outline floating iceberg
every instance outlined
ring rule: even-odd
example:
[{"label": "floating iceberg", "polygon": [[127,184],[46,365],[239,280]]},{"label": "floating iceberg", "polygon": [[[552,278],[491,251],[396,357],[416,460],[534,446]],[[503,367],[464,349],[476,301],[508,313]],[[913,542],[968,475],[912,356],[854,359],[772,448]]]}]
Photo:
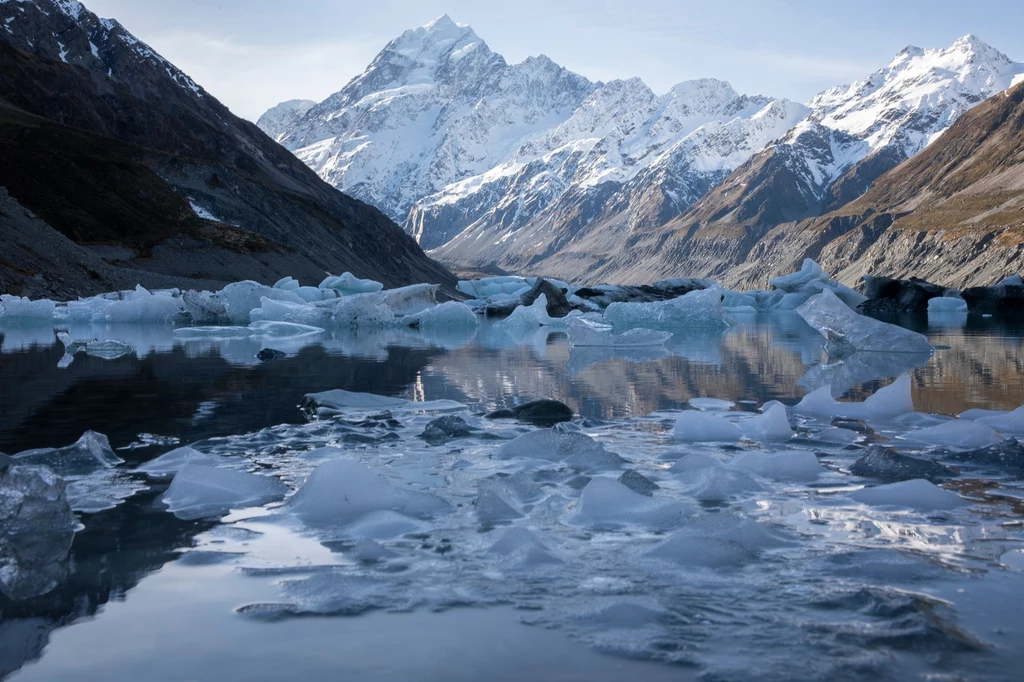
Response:
[{"label": "floating iceberg", "polygon": [[676,440],[684,442],[732,442],[739,441],[741,437],[741,431],[736,425],[723,417],[695,410],[689,410],[681,413],[672,430],[673,436]]},{"label": "floating iceberg", "polygon": [[48,593],[57,587],[66,575],[68,554],[77,522],[71,510],[65,491],[64,481],[47,467],[0,462],[0,516],[2,527],[0,534],[0,593],[12,600],[28,599]]},{"label": "floating iceberg", "polygon": [[43,448],[24,451],[13,457],[18,464],[46,466],[62,477],[86,475],[100,470],[112,468],[124,461],[115,455],[106,436],[90,430],[85,432],[75,444],[59,448]]},{"label": "floating iceberg", "polygon": [[373,512],[389,511],[415,518],[429,518],[449,511],[450,507],[443,499],[432,494],[408,490],[393,485],[360,463],[344,460],[332,460],[319,465],[286,505],[290,511],[307,523],[319,525],[350,523]]},{"label": "floating iceberg", "polygon": [[1024,405],[1010,412],[1002,414],[986,416],[982,417],[976,420],[1000,432],[1014,434],[1024,434]]},{"label": "floating iceberg", "polygon": [[678,531],[648,553],[647,556],[683,566],[719,569],[738,567],[756,560],[763,551],[785,546],[790,543],[773,530],[753,520],[726,513],[705,515],[688,523],[684,529]]},{"label": "floating iceberg", "polygon": [[956,448],[974,449],[984,447],[998,443],[1003,439],[983,420],[978,421],[962,420],[952,420],[938,425],[910,432],[901,437],[908,440]]},{"label": "floating iceberg", "polygon": [[247,280],[230,284],[219,291],[217,295],[225,308],[225,314],[231,323],[236,324],[247,325],[252,321],[250,315],[251,311],[261,307],[262,299],[299,303],[305,302],[294,292],[265,286],[252,281]]},{"label": "floating iceberg", "polygon": [[931,353],[931,347],[924,335],[904,329],[896,325],[885,323],[856,313],[830,290],[826,290],[807,301],[797,309],[798,314],[811,326],[819,331],[826,338],[826,349],[830,355],[840,356],[858,351],[897,353]]},{"label": "floating iceberg", "polygon": [[57,337],[64,346],[65,354],[59,362],[57,367],[66,368],[73,362],[74,356],[80,353],[106,360],[113,360],[134,353],[134,348],[129,344],[116,340],[77,342],[73,341],[67,332],[58,332]]},{"label": "floating iceberg", "polygon": [[580,497],[575,522],[581,525],[602,528],[612,528],[627,525],[636,525],[651,529],[661,530],[678,526],[690,513],[690,509],[681,502],[648,497],[635,492],[617,481],[607,478],[594,478],[584,489]]},{"label": "floating iceberg", "polygon": [[533,286],[525,278],[512,276],[502,276],[475,280],[459,281],[456,287],[459,291],[473,298],[482,300],[501,295],[520,295],[527,292]]},{"label": "floating iceberg", "polygon": [[808,481],[817,479],[823,471],[822,467],[814,453],[806,450],[795,450],[780,452],[745,452],[735,457],[730,464],[734,468],[750,472],[766,478],[785,480]]},{"label": "floating iceberg", "polygon": [[2,294],[0,298],[0,318],[20,319],[53,320],[56,304],[51,300],[45,299],[35,300],[7,294]]},{"label": "floating iceberg", "polygon": [[955,297],[935,297],[928,300],[927,309],[929,314],[936,313],[966,313],[968,309],[967,303],[964,299]]},{"label": "floating iceberg", "polygon": [[671,300],[645,303],[619,302],[610,304],[604,313],[604,321],[619,329],[627,330],[636,328],[657,329],[667,329],[691,327],[696,328],[723,328],[729,326],[724,314],[722,303],[724,292],[721,288],[715,288],[693,291]]},{"label": "floating iceberg", "polygon": [[772,441],[787,440],[793,437],[794,433],[790,426],[785,406],[777,402],[765,410],[763,414],[740,421],[737,425],[742,436],[751,440],[760,441]]},{"label": "floating iceberg", "polygon": [[576,347],[605,347],[624,348],[661,346],[673,335],[669,332],[646,329],[632,329],[620,334],[614,333],[614,326],[583,318],[577,317],[568,321],[566,327],[570,345]]},{"label": "floating iceberg", "polygon": [[195,519],[222,515],[232,509],[257,506],[281,499],[287,494],[289,488],[275,478],[195,463],[188,463],[175,474],[170,486],[162,497],[162,501],[175,516],[184,519]]},{"label": "floating iceberg", "polygon": [[428,308],[423,311],[409,316],[410,322],[415,324],[420,330],[475,329],[479,323],[477,316],[470,307],[460,302],[450,301]]},{"label": "floating iceberg", "polygon": [[339,276],[327,276],[320,284],[318,288],[332,290],[337,292],[344,296],[362,293],[373,293],[383,290],[383,284],[374,280],[366,279],[360,279],[348,272],[346,272]]},{"label": "floating iceberg", "polygon": [[792,408],[794,412],[819,417],[845,417],[857,419],[887,419],[910,413],[914,410],[911,392],[911,383],[909,375],[903,374],[891,384],[879,390],[863,402],[841,402],[834,399],[831,390],[828,386],[824,386],[804,396],[798,404]]},{"label": "floating iceberg", "polygon": [[148,477],[158,479],[172,477],[188,464],[201,464],[214,467],[220,460],[219,456],[200,452],[190,447],[184,446],[170,451],[139,466],[136,471],[146,474]]},{"label": "floating iceberg", "polygon": [[850,494],[852,500],[873,506],[891,506],[912,508],[921,511],[949,510],[969,504],[956,494],[938,487],[923,478],[861,489]]},{"label": "floating iceberg", "polygon": [[522,458],[564,462],[568,466],[576,471],[590,472],[621,468],[625,461],[618,455],[608,450],[600,443],[584,434],[557,427],[532,431],[502,445],[499,449],[497,455],[500,459]]},{"label": "floating iceberg", "polygon": [[735,495],[747,492],[758,491],[763,488],[755,477],[746,471],[718,466],[708,466],[685,470],[678,477],[680,482],[685,486],[684,491],[687,496],[703,502],[723,501]]}]

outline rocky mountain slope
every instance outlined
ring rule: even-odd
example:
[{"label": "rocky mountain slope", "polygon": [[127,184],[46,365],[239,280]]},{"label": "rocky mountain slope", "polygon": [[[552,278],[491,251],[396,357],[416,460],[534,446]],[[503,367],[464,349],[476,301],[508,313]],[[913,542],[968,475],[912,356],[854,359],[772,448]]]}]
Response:
[{"label": "rocky mountain slope", "polygon": [[[417,244],[380,212],[335,190],[250,123],[236,117],[214,97],[111,19],[100,19],[75,0],[3,0],[0,9],[0,185],[8,190],[0,217],[0,280],[5,290],[69,296],[116,286],[122,278],[93,260],[74,256],[79,251],[57,238],[61,235],[113,267],[131,269],[145,285],[160,286],[170,281],[186,285],[250,278],[268,281],[289,274],[312,280],[346,270],[396,286],[417,281],[452,282],[450,274],[425,256]],[[70,258],[59,269],[43,254],[11,261],[5,257],[37,238],[62,244]]]},{"label": "rocky mountain slope", "polygon": [[626,281],[645,281],[697,265],[697,269],[710,270],[729,285],[760,285],[772,276],[791,271],[805,257],[815,258],[843,282],[853,286],[864,273],[905,278],[913,275],[954,287],[992,284],[1009,274],[1024,271],[1024,82],[969,110],[925,150],[878,178],[864,195],[841,208],[820,217],[785,223],[758,232],[734,223],[711,223],[694,228],[684,220],[675,221],[605,267],[599,276]]}]

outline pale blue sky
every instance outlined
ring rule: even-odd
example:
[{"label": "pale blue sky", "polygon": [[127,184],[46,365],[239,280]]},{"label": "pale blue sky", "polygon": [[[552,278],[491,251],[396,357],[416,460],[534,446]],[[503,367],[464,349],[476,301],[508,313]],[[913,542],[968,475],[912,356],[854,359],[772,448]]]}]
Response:
[{"label": "pale blue sky", "polygon": [[681,80],[712,76],[730,81],[739,92],[782,96],[804,102],[821,89],[861,78],[886,64],[903,46],[945,47],[965,33],[973,33],[1016,60],[1024,60],[1024,0],[857,0],[675,0],[365,0],[83,0],[97,15],[115,18],[198,81],[239,115],[252,119],[277,102],[295,97],[321,100],[359,73],[389,40],[446,12],[457,22],[470,24],[491,48],[513,63],[540,53],[593,80],[640,76],[659,94]]}]

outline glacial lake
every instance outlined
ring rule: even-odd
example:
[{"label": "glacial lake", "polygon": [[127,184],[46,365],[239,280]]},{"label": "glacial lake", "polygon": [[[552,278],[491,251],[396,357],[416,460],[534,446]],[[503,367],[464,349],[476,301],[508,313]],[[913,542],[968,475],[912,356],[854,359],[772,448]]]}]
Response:
[{"label": "glacial lake", "polygon": [[[160,325],[98,326],[78,333],[128,343],[136,353],[111,360],[80,354],[65,368],[52,325],[0,325],[0,452],[72,445],[88,430],[104,434],[123,464],[83,482],[79,495],[96,499],[61,563],[60,585],[48,594],[12,602],[0,596],[0,677],[16,680],[617,680],[891,680],[922,679],[1014,680],[1024,665],[1024,484],[1019,473],[977,467],[956,457],[967,449],[913,441],[913,433],[971,409],[1012,411],[1024,403],[1024,324],[975,317],[906,317],[897,322],[927,334],[935,354],[873,353],[831,362],[823,352],[823,337],[794,314],[739,315],[726,331],[677,330],[664,348],[571,348],[563,331],[510,332],[490,323],[463,332],[337,332],[279,349],[287,355],[263,362],[255,356],[267,343],[248,338],[184,339]],[[160,501],[171,480],[146,477],[135,468],[185,444],[216,458],[227,469],[274,477],[293,491],[330,458],[360,463],[410,511],[405,515],[376,509],[374,523],[326,524],[295,514],[287,501],[237,509],[209,518],[179,518]],[[796,435],[787,442],[685,443],[673,438],[673,425],[683,410],[694,408],[742,422],[771,400],[791,406],[826,383],[842,401],[862,401],[907,374],[915,411],[886,419],[834,420],[789,413]],[[857,502],[855,491],[879,482],[848,472],[870,443],[959,468],[959,475],[941,486],[960,495],[959,504],[937,509]],[[585,436],[620,457],[580,464],[570,457],[533,459],[505,446],[537,427],[481,415],[545,396],[565,402],[580,416],[555,430],[569,442]],[[792,476],[731,468],[734,459],[782,450],[812,452],[821,472]],[[318,412],[303,396],[335,389],[402,398],[386,410],[351,403]],[[434,443],[419,436],[440,415],[460,415],[473,429],[469,436]],[[615,480],[627,469],[658,485],[649,496],[591,485],[597,479]],[[678,464],[689,454],[715,459],[710,477]],[[428,514],[402,496],[425,493],[445,511]]]}]

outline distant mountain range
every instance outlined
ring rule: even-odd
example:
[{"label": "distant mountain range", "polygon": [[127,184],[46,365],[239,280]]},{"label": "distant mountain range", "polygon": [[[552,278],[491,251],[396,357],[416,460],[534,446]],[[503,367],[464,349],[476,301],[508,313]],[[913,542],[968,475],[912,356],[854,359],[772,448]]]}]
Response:
[{"label": "distant mountain range", "polygon": [[329,272],[349,271],[394,285],[425,281],[454,284],[450,273],[427,257],[415,242],[381,212],[332,188],[254,125],[235,116],[203,88],[112,19],[100,19],[75,0],[0,0],[0,291],[64,297],[130,286],[211,286],[246,278],[269,282],[290,274],[316,284]]},{"label": "distant mountain range", "polygon": [[880,178],[933,143],[965,112],[1024,79],[1024,67],[970,34],[943,50],[906,47],[889,65],[853,85],[830,88],[803,105],[779,98],[738,94],[726,83],[710,79],[684,82],[659,97],[638,79],[595,84],[541,56],[510,66],[471,30],[445,16],[392,40],[360,76],[320,104],[299,100],[278,105],[257,123],[334,186],[385,211],[434,256],[456,268],[554,275],[575,280],[641,281],[676,275],[717,276],[733,284],[762,284],[776,268],[787,268],[812,252],[774,232],[775,251],[793,252],[793,256],[751,267],[756,254],[769,252],[761,240],[775,229],[839,211],[865,194]]}]

